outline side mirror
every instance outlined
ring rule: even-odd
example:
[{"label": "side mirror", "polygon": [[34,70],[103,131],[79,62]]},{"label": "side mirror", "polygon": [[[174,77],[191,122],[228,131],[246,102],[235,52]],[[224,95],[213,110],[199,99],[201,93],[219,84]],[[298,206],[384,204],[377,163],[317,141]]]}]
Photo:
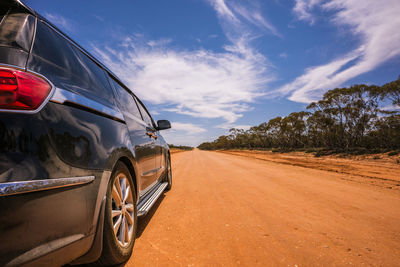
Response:
[{"label": "side mirror", "polygon": [[158,120],[157,123],[157,130],[163,130],[170,129],[171,127],[171,125],[169,121],[167,120]]}]

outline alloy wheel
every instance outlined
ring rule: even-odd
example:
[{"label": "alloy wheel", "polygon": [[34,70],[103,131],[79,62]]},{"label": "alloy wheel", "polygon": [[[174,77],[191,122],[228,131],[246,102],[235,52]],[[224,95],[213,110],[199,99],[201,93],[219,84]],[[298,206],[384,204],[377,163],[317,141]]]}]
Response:
[{"label": "alloy wheel", "polygon": [[116,239],[122,247],[128,247],[132,239],[134,227],[134,201],[131,186],[126,176],[121,172],[115,179],[113,184],[112,191],[112,217],[114,234]]}]

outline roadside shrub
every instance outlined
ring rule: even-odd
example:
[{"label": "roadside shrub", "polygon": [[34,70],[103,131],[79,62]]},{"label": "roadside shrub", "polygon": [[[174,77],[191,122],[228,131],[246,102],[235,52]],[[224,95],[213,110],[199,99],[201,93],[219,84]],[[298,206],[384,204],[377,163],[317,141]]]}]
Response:
[{"label": "roadside shrub", "polygon": [[[228,134],[220,136],[212,142],[206,142],[199,145],[200,149],[209,150],[226,148],[227,149],[242,148],[246,149],[257,148],[274,148],[272,152],[304,151],[308,153],[317,152],[316,156],[322,156],[334,154],[340,156],[386,153],[393,151],[400,151],[400,111],[383,111],[379,108],[391,102],[394,107],[400,103],[400,75],[398,79],[381,86],[360,84],[344,88],[337,88],[327,91],[319,101],[313,102],[306,107],[307,111],[293,112],[284,117],[279,116],[254,126],[247,130],[231,128]],[[326,150],[319,153],[319,149]]]}]

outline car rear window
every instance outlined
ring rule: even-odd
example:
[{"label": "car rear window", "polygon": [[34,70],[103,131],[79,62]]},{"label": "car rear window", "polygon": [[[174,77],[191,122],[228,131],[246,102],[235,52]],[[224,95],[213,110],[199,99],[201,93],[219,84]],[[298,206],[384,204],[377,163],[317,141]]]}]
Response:
[{"label": "car rear window", "polygon": [[29,68],[44,75],[49,79],[57,86],[61,88],[71,90],[89,97],[103,103],[114,104],[114,97],[104,70],[72,43],[45,23],[38,20],[35,40],[31,56],[28,63]]},{"label": "car rear window", "polygon": [[25,12],[19,5],[10,3],[9,1],[2,1],[0,5],[0,46],[7,46],[20,49],[25,51],[29,51],[31,46],[34,30],[35,18],[31,15]]}]

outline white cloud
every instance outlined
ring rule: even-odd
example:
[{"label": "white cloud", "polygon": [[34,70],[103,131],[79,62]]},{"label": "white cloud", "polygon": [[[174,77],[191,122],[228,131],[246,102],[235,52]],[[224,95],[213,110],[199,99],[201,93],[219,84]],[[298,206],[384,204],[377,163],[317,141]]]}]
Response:
[{"label": "white cloud", "polygon": [[196,134],[201,133],[206,131],[205,129],[191,123],[172,122],[171,125],[172,126],[170,131],[181,131],[185,132],[189,134]]},{"label": "white cloud", "polygon": [[160,112],[156,111],[157,110],[154,110],[150,111],[150,114],[153,115],[160,115]]},{"label": "white cloud", "polygon": [[199,134],[206,132],[206,129],[191,123],[172,122],[171,124],[172,128],[168,130],[162,132],[162,134],[165,139],[169,144],[182,145],[197,146],[201,141],[201,135]]},{"label": "white cloud", "polygon": [[[326,64],[312,67],[307,69],[304,74],[295,79],[294,81],[283,86],[278,91],[278,93],[291,93],[290,100],[307,103],[318,99],[327,90],[340,86],[347,81],[361,74],[365,73],[374,69],[381,64],[390,59],[400,55],[400,16],[397,14],[400,9],[400,1],[396,0],[384,0],[380,1],[370,0],[332,0],[319,5],[320,10],[331,13],[335,12],[332,19],[332,23],[337,26],[347,26],[351,35],[359,36],[360,40],[360,44],[358,48]],[[301,0],[296,2],[297,13],[300,19],[304,19],[312,22],[314,18],[308,13],[313,6],[315,8],[319,1],[312,0]]]},{"label": "white cloud", "polygon": [[244,20],[269,30],[277,35],[276,31],[258,12],[253,18],[246,8],[237,4],[230,9],[223,0],[210,1],[216,12],[231,44],[224,46],[223,52],[214,52],[203,49],[188,51],[170,47],[172,40],[168,39],[146,41],[144,37],[140,35],[126,37],[120,47],[106,48],[94,47],[94,51],[107,66],[114,72],[141,98],[153,104],[160,104],[164,106],[163,110],[195,117],[208,118],[222,118],[229,124],[234,123],[242,114],[250,109],[249,103],[264,94],[265,85],[274,78],[267,70],[268,60],[251,46],[250,41],[254,38]]},{"label": "white cloud", "polygon": [[233,1],[225,2],[225,0],[208,0],[215,9],[223,27],[228,38],[231,38],[231,41],[235,41],[235,39],[243,37],[245,35],[250,36],[255,34],[254,29],[250,26],[254,26],[263,31],[265,31],[277,36],[281,37],[281,36],[277,29],[268,21],[263,17],[259,11],[257,6],[251,1],[246,2],[246,6],[239,4],[238,1]]},{"label": "white cloud", "polygon": [[231,128],[240,129],[242,129],[246,131],[247,130],[248,130],[253,126],[251,125],[235,125]]},{"label": "white cloud", "polygon": [[240,15],[243,18],[249,23],[261,29],[267,30],[268,31],[277,36],[281,37],[281,36],[275,27],[270,23],[254,8],[250,10],[248,7],[245,7],[241,5],[236,4],[232,1],[232,7],[236,14]]},{"label": "white cloud", "polygon": [[400,106],[394,105],[390,105],[386,106],[380,108],[383,110],[386,111],[398,111],[400,110]]},{"label": "white cloud", "polygon": [[50,21],[52,23],[58,27],[63,31],[70,32],[74,31],[73,30],[72,22],[67,19],[64,17],[58,14],[47,13],[43,13],[44,17]]},{"label": "white cloud", "polygon": [[246,44],[239,42],[235,45],[225,47],[225,52],[217,53],[206,50],[181,51],[163,46],[149,46],[142,43],[137,39],[127,38],[123,47],[111,49],[111,48],[102,49],[94,47],[95,53],[100,56],[102,62],[114,72],[141,98],[153,104],[170,105],[163,110],[196,117],[209,118],[222,118],[231,123],[237,120],[245,111],[249,110],[248,103],[252,102],[263,93],[262,90],[264,86],[271,78],[266,71],[266,59],[260,54],[248,48]]},{"label": "white cloud", "polygon": [[148,46],[153,47],[165,46],[171,43],[172,43],[173,40],[169,38],[156,40],[151,40],[148,42],[147,43]]},{"label": "white cloud", "polygon": [[226,4],[225,1],[226,0],[210,0],[210,3],[214,8],[219,16],[226,20],[231,24],[238,23],[239,21],[236,16]]},{"label": "white cloud", "polygon": [[312,25],[315,21],[315,20],[314,16],[310,13],[313,8],[323,0],[296,0],[295,5],[293,9],[293,11],[298,18],[298,19],[306,21],[309,21]]}]

